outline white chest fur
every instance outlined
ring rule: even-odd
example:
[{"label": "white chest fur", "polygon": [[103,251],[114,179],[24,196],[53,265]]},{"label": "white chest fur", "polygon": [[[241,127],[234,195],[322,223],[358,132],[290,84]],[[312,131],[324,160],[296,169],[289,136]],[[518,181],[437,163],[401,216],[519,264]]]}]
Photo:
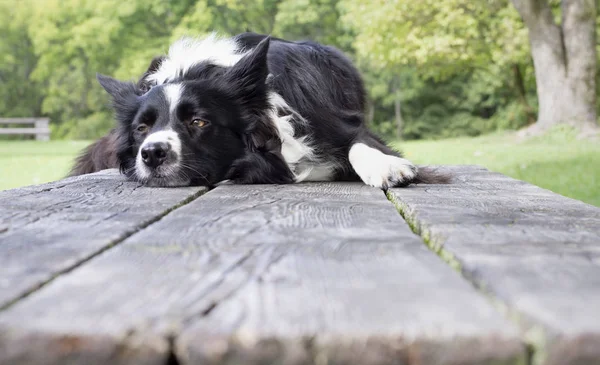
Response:
[{"label": "white chest fur", "polygon": [[[321,160],[316,156],[310,140],[306,136],[300,137],[296,137],[292,119],[297,123],[307,123],[301,116],[294,113],[281,96],[273,92],[269,96],[269,101],[273,107],[271,118],[278,130],[282,143],[282,148],[281,152],[284,159],[294,174],[296,182],[307,181],[331,181],[334,176],[335,165]],[[290,114],[286,115],[278,115],[277,110],[290,110]]]}]

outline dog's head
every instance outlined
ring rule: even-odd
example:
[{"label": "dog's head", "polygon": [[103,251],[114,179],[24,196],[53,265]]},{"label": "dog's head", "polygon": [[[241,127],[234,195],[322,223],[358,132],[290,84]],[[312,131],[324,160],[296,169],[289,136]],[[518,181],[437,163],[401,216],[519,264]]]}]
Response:
[{"label": "dog's head", "polygon": [[121,82],[106,76],[98,75],[99,82],[112,97],[119,130],[118,156],[122,172],[129,177],[151,186],[213,185],[225,179],[235,161],[243,158],[248,151],[259,149],[270,140],[277,139],[276,132],[268,121],[269,102],[266,81],[268,75],[267,56],[269,41],[268,37],[231,67],[217,66],[206,63],[199,65],[185,74],[181,74],[165,83],[148,88],[134,83]]}]

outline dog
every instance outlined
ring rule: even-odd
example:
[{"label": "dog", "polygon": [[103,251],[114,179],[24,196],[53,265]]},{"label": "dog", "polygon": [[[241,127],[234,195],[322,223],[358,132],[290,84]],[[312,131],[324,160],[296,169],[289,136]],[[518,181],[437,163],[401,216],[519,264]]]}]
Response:
[{"label": "dog", "polygon": [[165,187],[198,185],[213,186],[224,181],[240,184],[286,184],[307,181],[362,181],[366,184],[383,190],[419,183],[433,184],[448,183],[449,177],[429,168],[416,166],[367,129],[364,118],[366,93],[361,76],[350,60],[336,48],[310,41],[290,41],[257,33],[247,32],[231,37],[221,37],[214,33],[204,38],[182,38],[171,45],[167,55],[154,58],[148,69],[137,82],[119,81],[104,75],[97,75],[98,81],[111,97],[117,125],[111,132],[91,145],[78,157],[70,175],[80,175],[116,166],[130,179],[148,186]]}]

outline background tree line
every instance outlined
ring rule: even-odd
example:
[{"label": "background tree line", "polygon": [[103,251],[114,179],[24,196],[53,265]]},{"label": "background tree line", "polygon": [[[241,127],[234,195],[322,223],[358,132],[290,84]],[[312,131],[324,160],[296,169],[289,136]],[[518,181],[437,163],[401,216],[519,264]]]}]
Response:
[{"label": "background tree line", "polygon": [[96,71],[123,79],[135,79],[144,71],[152,57],[166,52],[170,43],[182,35],[200,35],[214,30],[229,35],[250,30],[290,39],[310,39],[336,46],[346,52],[357,64],[365,77],[369,93],[368,124],[382,135],[409,139],[472,136],[500,130],[544,125],[581,119],[581,124],[596,128],[597,86],[597,17],[595,0],[370,0],[171,0],[23,0],[0,1],[0,117],[37,116],[44,115],[52,118],[54,138],[88,139],[100,136],[113,125],[107,97],[95,81]]}]

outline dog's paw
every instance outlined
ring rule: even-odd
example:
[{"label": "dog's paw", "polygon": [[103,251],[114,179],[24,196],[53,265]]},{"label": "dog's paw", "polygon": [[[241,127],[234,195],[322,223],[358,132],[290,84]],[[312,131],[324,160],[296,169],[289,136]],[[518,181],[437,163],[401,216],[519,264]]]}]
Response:
[{"label": "dog's paw", "polygon": [[418,171],[417,167],[407,160],[399,157],[385,154],[362,143],[356,143],[350,150],[349,156],[350,162],[355,171],[365,184],[385,190],[392,187],[403,186],[408,184],[415,179]]},{"label": "dog's paw", "polygon": [[372,160],[369,167],[362,172],[359,176],[366,184],[375,187],[385,190],[389,188],[408,185],[417,175],[417,167],[407,160],[399,157],[382,154],[384,156],[377,160]]}]

